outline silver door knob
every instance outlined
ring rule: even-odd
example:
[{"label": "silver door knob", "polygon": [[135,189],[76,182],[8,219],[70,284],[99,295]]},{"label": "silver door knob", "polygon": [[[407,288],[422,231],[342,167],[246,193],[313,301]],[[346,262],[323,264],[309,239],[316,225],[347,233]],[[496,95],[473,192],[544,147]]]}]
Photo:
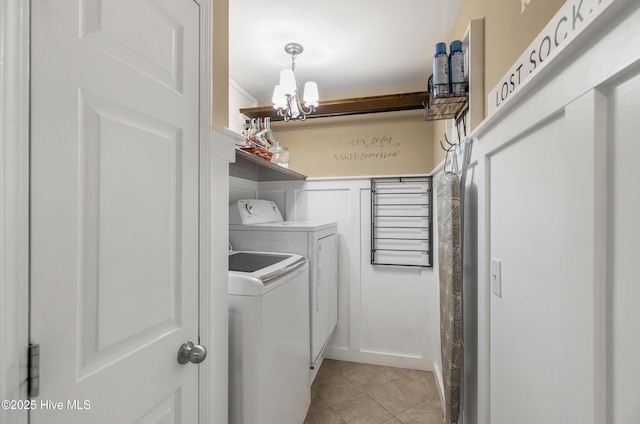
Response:
[{"label": "silver door knob", "polygon": [[180,348],[178,354],[178,362],[181,364],[185,364],[189,362],[196,364],[198,364],[205,360],[207,355],[207,351],[204,347],[199,345],[195,345],[191,342],[184,342]]}]

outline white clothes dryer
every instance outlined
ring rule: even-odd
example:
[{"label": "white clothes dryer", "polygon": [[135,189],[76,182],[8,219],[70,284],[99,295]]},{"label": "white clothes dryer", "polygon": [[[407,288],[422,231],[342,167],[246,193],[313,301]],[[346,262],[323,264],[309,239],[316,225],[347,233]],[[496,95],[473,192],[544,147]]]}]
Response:
[{"label": "white clothes dryer", "polygon": [[310,279],[309,283],[310,335],[310,367],[314,368],[320,359],[325,347],[337,324],[338,314],[338,291],[337,266],[338,262],[337,231],[337,223],[330,221],[284,221],[282,215],[274,202],[260,199],[244,199],[230,204],[229,240],[234,248],[240,250],[252,250],[288,252],[308,257]]}]

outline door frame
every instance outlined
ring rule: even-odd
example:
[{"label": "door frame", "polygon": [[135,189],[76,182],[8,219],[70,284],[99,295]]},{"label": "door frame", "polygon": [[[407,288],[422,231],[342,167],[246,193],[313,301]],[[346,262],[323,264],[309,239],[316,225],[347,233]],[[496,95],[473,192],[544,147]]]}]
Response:
[{"label": "door frame", "polygon": [[[12,307],[0,307],[0,338],[8,348],[0,349],[0,369],[10,369],[10,373],[0,375],[0,399],[27,399],[27,351],[29,340],[29,176],[29,119],[30,101],[29,78],[30,0],[1,0],[0,15],[3,19],[0,26],[0,150],[0,290],[2,302]],[[200,194],[199,304],[199,342],[205,346],[214,346],[211,328],[211,283],[211,204],[210,200],[211,176],[211,158],[210,137],[211,133],[212,39],[212,0],[193,0],[200,8],[199,32],[200,36],[200,96],[199,115]],[[214,371],[210,361],[204,361],[199,367],[199,423],[209,423],[213,410],[210,394]],[[15,424],[28,424],[28,414],[26,410],[15,412],[0,409],[0,421]]]},{"label": "door frame", "polygon": [[[199,327],[198,331],[199,343],[211,351],[215,343],[211,323],[211,254],[212,250],[211,243],[212,214],[210,196],[212,183],[211,178],[211,151],[212,89],[212,0],[193,0],[200,8],[200,26],[199,31],[200,51],[199,72],[200,76],[199,129],[200,192],[199,197],[199,269]],[[211,402],[211,390],[214,376],[213,357],[199,364],[199,423],[203,424],[210,423],[213,415],[214,402]]]},{"label": "door frame", "polygon": [[[27,384],[20,384],[27,379],[27,364],[29,297],[29,108],[29,27],[30,0],[1,0],[0,5],[1,27],[0,34],[0,136],[0,269],[0,298],[4,304],[0,309],[0,338],[3,342],[3,347],[0,351],[0,369],[10,371],[0,376],[0,399],[27,399]],[[28,423],[27,411],[10,411],[0,408],[0,421],[22,424]]]}]

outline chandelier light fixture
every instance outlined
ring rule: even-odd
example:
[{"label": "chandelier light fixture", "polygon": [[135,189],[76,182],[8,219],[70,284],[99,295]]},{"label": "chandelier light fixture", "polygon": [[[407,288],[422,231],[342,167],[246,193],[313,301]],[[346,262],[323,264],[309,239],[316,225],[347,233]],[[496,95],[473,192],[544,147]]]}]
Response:
[{"label": "chandelier light fixture", "polygon": [[285,52],[291,55],[292,61],[291,69],[285,69],[280,72],[280,83],[275,87],[272,98],[273,106],[277,111],[278,115],[284,118],[284,121],[295,120],[305,120],[307,116],[316,111],[316,108],[319,104],[319,98],[317,84],[312,81],[306,82],[304,86],[304,106],[301,104],[298,87],[294,74],[296,57],[303,52],[303,46],[297,43],[290,43],[284,46]]}]

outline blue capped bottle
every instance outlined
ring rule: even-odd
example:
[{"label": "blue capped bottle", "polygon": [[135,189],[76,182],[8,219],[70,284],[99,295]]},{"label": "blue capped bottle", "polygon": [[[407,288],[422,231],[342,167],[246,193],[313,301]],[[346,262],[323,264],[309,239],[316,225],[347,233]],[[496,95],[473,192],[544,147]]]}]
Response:
[{"label": "blue capped bottle", "polygon": [[449,77],[449,59],[446,50],[446,43],[440,42],[435,45],[435,52],[433,60],[433,91],[434,97],[446,94],[449,94],[449,86],[450,82]]},{"label": "blue capped bottle", "polygon": [[450,46],[450,55],[449,59],[450,63],[450,71],[451,93],[456,94],[462,94],[466,92],[466,86],[464,76],[464,54],[462,48],[462,42],[459,40],[454,40]]}]

